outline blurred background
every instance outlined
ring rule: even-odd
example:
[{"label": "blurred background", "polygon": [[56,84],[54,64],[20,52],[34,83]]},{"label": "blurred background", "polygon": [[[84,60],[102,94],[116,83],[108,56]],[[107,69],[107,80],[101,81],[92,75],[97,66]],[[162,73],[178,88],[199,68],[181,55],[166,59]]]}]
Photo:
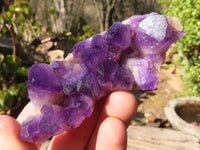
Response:
[{"label": "blurred background", "polygon": [[69,53],[76,42],[86,39],[94,34],[101,32],[109,28],[114,22],[124,20],[133,15],[140,15],[153,12],[160,13],[166,15],[178,17],[180,19],[186,33],[185,37],[171,46],[166,58],[166,62],[162,67],[160,71],[160,77],[157,89],[153,91],[143,91],[137,90],[133,91],[137,98],[139,103],[138,112],[135,119],[135,123],[146,124],[145,114],[151,113],[152,117],[161,118],[161,122],[155,126],[163,126],[164,115],[163,108],[169,100],[176,97],[189,96],[200,96],[200,10],[200,0],[190,1],[192,0],[23,0],[0,0],[0,114],[9,114],[15,118],[24,106],[29,101],[26,89],[27,74],[30,66],[36,63],[48,63],[54,60],[63,60],[65,56]]}]

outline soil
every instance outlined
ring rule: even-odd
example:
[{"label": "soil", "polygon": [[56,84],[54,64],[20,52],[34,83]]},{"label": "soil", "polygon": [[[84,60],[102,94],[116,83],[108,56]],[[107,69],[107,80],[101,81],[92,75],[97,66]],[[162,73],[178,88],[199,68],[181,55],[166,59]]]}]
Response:
[{"label": "soil", "polygon": [[[171,99],[172,99],[178,94],[183,91],[185,87],[183,82],[181,79],[180,75],[181,75],[181,68],[171,64],[170,65],[164,64],[161,68],[159,72],[159,78],[157,87],[155,90],[145,91],[137,90],[133,91],[137,99],[138,103],[138,110],[136,115],[134,119],[133,120],[133,124],[141,125],[156,126],[160,126],[162,122],[166,122],[167,120],[164,112],[164,108]],[[152,124],[152,122],[156,123],[156,120],[160,120],[160,123],[154,124]],[[149,117],[151,118],[147,118],[147,116]]]}]

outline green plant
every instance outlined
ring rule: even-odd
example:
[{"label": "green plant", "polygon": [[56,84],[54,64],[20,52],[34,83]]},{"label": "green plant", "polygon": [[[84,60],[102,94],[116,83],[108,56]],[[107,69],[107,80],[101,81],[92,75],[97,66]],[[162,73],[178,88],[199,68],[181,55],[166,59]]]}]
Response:
[{"label": "green plant", "polygon": [[17,69],[20,67],[21,63],[21,59],[18,57],[11,55],[7,55],[6,57],[2,62],[0,67],[0,71],[3,76],[7,76],[9,78],[13,75],[17,73]]},{"label": "green plant", "polygon": [[187,67],[185,73],[184,77],[185,85],[189,87],[190,87],[191,90],[193,94],[197,96],[200,95],[200,65],[199,61],[194,61],[193,63],[195,64],[190,66],[189,65],[185,66]]},{"label": "green plant", "polygon": [[85,40],[93,35],[94,35],[94,33],[90,28],[88,25],[81,25],[81,26],[82,27],[79,27],[80,28],[82,29],[78,29],[78,27],[78,26],[80,26],[80,25],[78,24],[82,24],[79,22],[77,23],[73,26],[73,27],[71,31],[72,31],[72,35],[70,36],[71,40],[76,41],[76,42],[79,41]]},{"label": "green plant", "polygon": [[22,100],[27,98],[26,85],[27,76],[28,72],[24,67],[21,67],[21,60],[19,57],[12,55],[7,55],[5,58],[1,53],[0,56],[0,79],[1,83],[0,90],[0,112],[6,113],[6,111],[14,107],[18,104],[22,102]]},{"label": "green plant", "polygon": [[28,97],[27,94],[26,90],[26,86],[25,83],[19,83],[14,86],[10,86],[8,89],[2,90],[0,92],[0,112],[6,113],[6,111],[13,108],[14,107],[19,106],[19,104],[23,102],[21,101]]},{"label": "green plant", "polygon": [[14,98],[17,96],[17,92],[13,86],[12,85],[9,89],[3,90],[0,92],[0,111],[4,111],[8,109],[13,106],[14,102]]},{"label": "green plant", "polygon": [[83,31],[82,31],[81,35],[77,37],[77,40],[80,41],[85,40],[95,34],[94,33],[91,29],[90,29],[88,25],[83,25],[82,28]]},{"label": "green plant", "polygon": [[52,28],[51,31],[55,31],[55,23],[54,25],[55,20],[57,17],[55,8],[52,6],[51,5],[48,9],[48,12],[50,16],[50,20],[52,25],[51,24]]},{"label": "green plant", "polygon": [[181,63],[184,68],[184,71],[182,76],[183,80],[184,81],[186,86],[189,87],[189,91],[196,95],[200,96],[200,55],[200,10],[200,0],[194,0],[196,1],[188,0],[160,0],[163,4],[163,13],[170,16],[175,16],[179,18],[184,28],[186,35],[183,39],[179,40],[177,43],[178,46],[176,50],[180,57],[180,59]]},{"label": "green plant", "polygon": [[14,36],[18,38],[15,40],[21,41],[27,43],[31,41],[32,41],[32,39],[39,36],[41,32],[41,25],[39,25],[39,23],[34,20],[30,2],[29,2],[21,0],[19,1],[17,1],[15,5],[11,5],[9,6],[9,10],[3,13],[0,18],[0,35],[3,36],[9,35],[13,33],[15,35],[11,35],[12,37]]}]

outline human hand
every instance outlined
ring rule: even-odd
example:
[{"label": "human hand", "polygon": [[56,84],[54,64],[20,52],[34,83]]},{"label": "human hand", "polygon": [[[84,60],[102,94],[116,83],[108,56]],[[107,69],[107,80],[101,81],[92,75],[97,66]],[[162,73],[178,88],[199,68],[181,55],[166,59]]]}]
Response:
[{"label": "human hand", "polygon": [[[127,138],[127,134],[126,130],[136,112],[137,108],[137,103],[135,98],[133,94],[129,92],[125,91],[115,91],[108,96],[105,100],[105,103],[101,100],[95,104],[95,108],[93,113],[91,117],[86,119],[78,128],[72,129],[54,137],[53,138],[47,150],[86,150],[113,150],[111,149],[118,150],[126,150]],[[19,150],[36,150],[40,148],[40,144],[36,143],[28,143],[19,139],[20,125],[15,119],[8,116],[2,115],[0,118],[0,150],[12,150],[10,149]]]}]

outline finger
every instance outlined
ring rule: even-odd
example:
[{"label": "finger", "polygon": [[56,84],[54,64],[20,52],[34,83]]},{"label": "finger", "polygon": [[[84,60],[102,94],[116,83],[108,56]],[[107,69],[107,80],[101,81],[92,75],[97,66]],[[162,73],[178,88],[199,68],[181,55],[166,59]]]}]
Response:
[{"label": "finger", "polygon": [[108,117],[103,120],[98,128],[98,134],[96,135],[96,139],[98,140],[94,140],[94,143],[88,146],[87,150],[122,150],[126,150],[127,144],[127,137],[126,126],[124,123],[124,122],[117,118],[113,117]]},{"label": "finger", "polygon": [[[104,133],[111,134],[111,132],[106,132],[106,127],[104,124],[108,124],[107,122],[105,123],[106,119],[106,118],[110,118],[110,117],[118,120],[118,124],[122,124],[120,129],[122,129],[124,125],[127,128],[130,123],[137,110],[137,102],[135,97],[131,92],[123,91],[116,91],[112,93],[111,93],[109,97],[107,99],[104,107],[101,113],[100,117],[98,121],[98,124],[94,132],[88,145],[88,149],[90,150],[95,149],[101,149],[101,144],[97,144],[100,143],[102,143],[103,140],[105,144],[106,143],[109,137],[101,136]],[[121,132],[116,126],[115,128],[113,123],[112,122],[113,125],[112,126],[120,132],[114,132],[112,134],[116,133],[117,134],[123,134],[123,136],[125,131],[126,133],[126,130],[121,130]],[[115,138],[118,138],[120,142],[121,141],[126,141],[126,137],[122,136],[123,139],[120,139],[122,138],[116,136]],[[114,146],[113,149],[115,149]]]},{"label": "finger", "polygon": [[37,150],[37,149],[36,145],[32,143],[28,143],[21,140],[20,140],[19,136],[20,130],[20,125],[14,118],[4,115],[0,115],[0,149],[3,150]]},{"label": "finger", "polygon": [[85,149],[86,145],[87,145],[91,135],[93,131],[96,126],[97,121],[99,117],[99,115],[104,104],[105,99],[103,99],[101,100],[95,104],[95,108],[93,113],[91,117],[84,120],[80,127],[73,129],[70,130],[53,138],[49,146],[48,150],[61,150],[65,149],[70,150],[81,150]]},{"label": "finger", "polygon": [[106,117],[114,117],[118,118],[124,122],[127,127],[129,127],[128,126],[132,120],[137,110],[137,102],[135,97],[131,92],[127,91],[116,91],[112,93],[111,93],[107,99],[104,107],[102,111],[101,118],[102,119],[104,119]]}]

